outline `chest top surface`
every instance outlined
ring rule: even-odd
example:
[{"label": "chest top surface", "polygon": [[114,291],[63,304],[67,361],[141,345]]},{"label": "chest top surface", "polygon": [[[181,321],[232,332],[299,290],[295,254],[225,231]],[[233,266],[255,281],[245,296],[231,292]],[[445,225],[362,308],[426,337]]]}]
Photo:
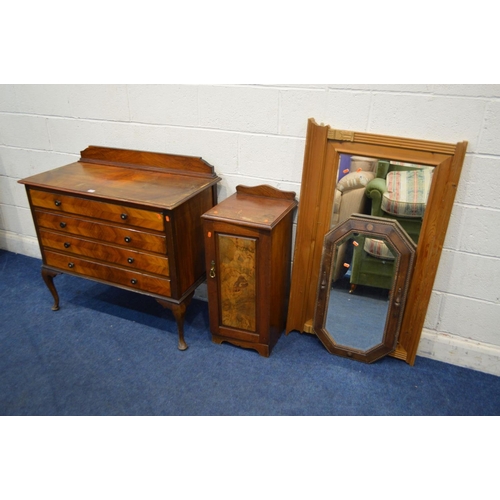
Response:
[{"label": "chest top surface", "polygon": [[[172,209],[191,197],[218,182],[220,178],[213,172],[213,168],[198,158],[184,157],[155,153],[147,153],[124,150],[115,150],[108,148],[99,148],[91,146],[83,152],[80,161],[23,179],[20,183],[36,188],[68,192],[77,195],[105,199],[110,199],[160,208]],[[85,155],[89,150],[94,156]],[[106,154],[95,154],[101,150]],[[187,158],[190,161],[179,161]]]}]

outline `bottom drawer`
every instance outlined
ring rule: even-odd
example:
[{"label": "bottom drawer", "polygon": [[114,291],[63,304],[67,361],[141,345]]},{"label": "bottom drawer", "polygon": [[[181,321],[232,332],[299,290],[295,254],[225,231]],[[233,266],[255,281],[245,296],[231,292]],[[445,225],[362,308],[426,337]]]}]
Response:
[{"label": "bottom drawer", "polygon": [[50,251],[45,249],[44,253],[47,265],[72,273],[82,276],[96,278],[114,284],[125,286],[129,288],[148,292],[167,297],[171,297],[171,289],[170,280],[151,276],[106,265]]}]

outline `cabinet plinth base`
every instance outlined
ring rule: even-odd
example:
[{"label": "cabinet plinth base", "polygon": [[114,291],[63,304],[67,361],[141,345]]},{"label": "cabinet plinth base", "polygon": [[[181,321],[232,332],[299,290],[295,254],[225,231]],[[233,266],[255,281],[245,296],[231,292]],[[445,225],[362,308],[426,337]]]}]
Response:
[{"label": "cabinet plinth base", "polygon": [[248,349],[252,349],[258,352],[258,354],[264,357],[269,357],[273,346],[266,344],[262,344],[253,342],[249,342],[245,341],[212,334],[212,342],[220,345],[225,342],[244,348]]}]

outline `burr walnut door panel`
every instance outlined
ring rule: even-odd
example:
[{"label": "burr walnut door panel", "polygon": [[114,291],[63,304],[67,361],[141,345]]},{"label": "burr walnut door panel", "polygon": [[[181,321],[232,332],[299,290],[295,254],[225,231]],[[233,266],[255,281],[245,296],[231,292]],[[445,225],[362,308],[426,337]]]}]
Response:
[{"label": "burr walnut door panel", "polygon": [[262,312],[258,305],[262,291],[262,272],[260,259],[262,248],[262,239],[257,231],[250,229],[234,227],[235,231],[231,231],[231,226],[207,221],[206,257],[207,261],[207,287],[210,298],[209,303],[211,332],[216,335],[235,340],[253,343],[261,341]]},{"label": "burr walnut door panel", "polygon": [[217,234],[219,265],[219,275],[221,324],[226,327],[252,332],[256,332],[256,248],[257,244],[256,239],[222,234]]}]

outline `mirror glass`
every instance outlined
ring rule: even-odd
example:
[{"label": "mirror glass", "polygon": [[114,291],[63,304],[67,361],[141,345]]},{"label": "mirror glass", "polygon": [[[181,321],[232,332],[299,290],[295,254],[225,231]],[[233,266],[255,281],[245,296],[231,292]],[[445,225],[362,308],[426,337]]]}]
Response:
[{"label": "mirror glass", "polygon": [[[340,154],[330,229],[336,227],[354,214],[361,214],[396,220],[417,245],[433,177],[434,167],[386,159]],[[349,305],[358,310],[358,324],[371,324],[371,319],[377,317],[383,318],[377,328],[378,333],[383,332],[387,310],[387,292],[392,286],[392,275],[390,271],[394,266],[394,257],[387,242],[365,237],[353,242],[367,248],[358,249],[355,253],[358,259],[351,265],[354,247],[351,241],[339,244],[333,268],[332,285],[340,291],[349,286]],[[369,301],[378,312],[367,311],[364,301]],[[346,345],[356,347],[357,341],[347,341]],[[340,311],[341,306],[335,307],[333,295],[331,306]]]},{"label": "mirror glass", "polygon": [[[367,234],[357,234],[335,244],[326,326],[326,330],[334,335],[335,342],[348,348],[366,351],[383,342],[389,301],[389,291],[393,285],[396,254],[387,240],[374,238]],[[378,158],[340,154],[330,228],[334,228],[345,221],[354,214],[359,214],[396,220],[417,245],[435,168],[429,166]]]},{"label": "mirror glass", "polygon": [[[354,233],[335,243],[333,250],[333,259],[325,326],[326,330],[336,344],[352,349],[367,351],[382,343],[385,329],[389,304],[390,289],[392,288],[395,268],[396,254],[391,244],[384,238],[373,238],[368,234]],[[352,293],[357,287],[351,283],[353,272],[357,275],[362,275],[370,285],[360,285],[359,289]],[[336,269],[341,269],[342,273],[337,276],[333,276]]]},{"label": "mirror glass", "polygon": [[398,161],[386,158],[377,158],[340,154],[330,228],[334,227],[348,219],[353,214],[362,214],[398,220],[403,228],[417,245],[435,168],[430,166]]}]

